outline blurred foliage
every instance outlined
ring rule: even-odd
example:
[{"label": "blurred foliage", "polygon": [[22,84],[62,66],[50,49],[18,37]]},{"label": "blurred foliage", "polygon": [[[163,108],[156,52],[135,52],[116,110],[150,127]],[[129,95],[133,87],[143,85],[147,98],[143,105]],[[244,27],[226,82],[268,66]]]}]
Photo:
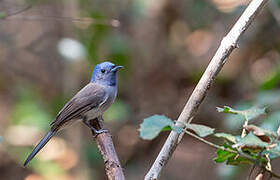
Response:
[{"label": "blurred foliage", "polygon": [[[128,58],[129,49],[126,41],[124,36],[119,32],[117,31],[113,31],[108,25],[98,24],[93,24],[90,26],[85,30],[80,31],[79,34],[81,38],[81,40],[85,45],[87,49],[88,57],[87,59],[92,63],[90,64],[95,64],[101,61],[108,60],[113,62],[114,63],[119,64],[128,65]],[[97,12],[99,11],[93,13],[92,10],[90,16],[96,21],[105,21],[108,19],[101,14]],[[104,51],[108,53],[105,57],[100,57],[98,56],[99,52],[104,52]]]},{"label": "blurred foliage", "polygon": [[39,99],[32,90],[28,89],[21,89],[19,93],[18,94],[19,96],[13,109],[12,116],[12,124],[17,125],[24,125],[35,126],[43,130],[49,129],[49,125],[52,120],[52,119],[48,112],[45,111],[42,105],[38,100]]},{"label": "blurred foliage", "polygon": [[271,71],[269,76],[268,74],[268,77],[264,80],[260,86],[261,89],[264,90],[270,90],[274,88],[279,84],[280,80],[280,68],[278,65],[272,72]]},{"label": "blurred foliage", "polygon": [[38,173],[47,179],[51,179],[64,173],[66,172],[56,163],[51,161],[40,162],[42,161],[35,161],[31,166],[31,168],[35,170]]},{"label": "blurred foliage", "polygon": [[0,12],[0,19],[4,19],[7,15],[5,12]]},{"label": "blurred foliage", "polygon": [[87,162],[88,160],[88,162],[90,166],[99,165],[103,163],[102,157],[99,152],[97,147],[91,143],[86,143],[88,144],[84,144],[82,150],[84,151],[80,153],[82,154],[81,155],[85,157],[83,157]]},{"label": "blurred foliage", "polygon": [[107,122],[118,121],[120,124],[123,121],[125,121],[129,115],[129,109],[128,105],[124,103],[124,102],[120,100],[116,100],[108,110],[104,113],[104,117],[102,118],[106,119]]}]

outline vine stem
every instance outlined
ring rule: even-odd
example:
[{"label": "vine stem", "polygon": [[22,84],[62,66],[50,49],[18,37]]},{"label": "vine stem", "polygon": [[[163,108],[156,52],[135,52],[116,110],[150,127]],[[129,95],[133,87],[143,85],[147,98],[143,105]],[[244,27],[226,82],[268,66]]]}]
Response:
[{"label": "vine stem", "polygon": [[[197,85],[185,106],[178,119],[177,123],[181,122],[183,124],[191,121],[190,119],[194,116],[205,97],[207,93],[224,64],[225,64],[226,60],[234,49],[238,47],[237,43],[240,37],[250,25],[266,3],[269,1],[267,0],[252,0],[246,9],[227,35],[223,38],[219,47],[211,61]],[[145,176],[145,180],[154,180],[158,179],[163,168],[165,166],[175,150],[180,141],[179,134],[173,131],[172,131],[168,137],[166,141],[156,159],[149,171]]]}]

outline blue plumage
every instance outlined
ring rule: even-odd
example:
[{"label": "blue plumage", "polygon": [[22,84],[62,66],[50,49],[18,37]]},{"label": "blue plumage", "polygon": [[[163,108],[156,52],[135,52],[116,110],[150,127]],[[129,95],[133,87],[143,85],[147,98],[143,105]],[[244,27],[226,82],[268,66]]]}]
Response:
[{"label": "blue plumage", "polygon": [[116,73],[118,69],[122,68],[122,66],[117,66],[110,62],[103,62],[105,63],[98,64],[94,69],[92,75],[91,82],[112,86],[115,86],[117,82]]},{"label": "blue plumage", "polygon": [[[103,114],[111,105],[114,101],[116,97],[117,93],[117,71],[123,66],[117,66],[110,62],[104,62],[97,65],[96,66],[93,71],[91,81],[82,89],[68,102],[65,105],[56,117],[56,118],[51,124],[51,130],[46,134],[28,157],[24,164],[25,167],[31,159],[32,160],[33,158],[55,134],[59,130],[67,124],[74,120],[82,119],[85,124],[89,126],[88,120],[100,118]],[[103,132],[102,130],[96,131],[93,127],[89,127],[97,134]]]}]

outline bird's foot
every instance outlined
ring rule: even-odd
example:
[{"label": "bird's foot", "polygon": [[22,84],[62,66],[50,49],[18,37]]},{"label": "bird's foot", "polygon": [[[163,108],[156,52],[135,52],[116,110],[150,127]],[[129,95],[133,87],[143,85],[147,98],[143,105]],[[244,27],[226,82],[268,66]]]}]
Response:
[{"label": "bird's foot", "polygon": [[85,124],[90,128],[94,135],[94,139],[95,138],[100,134],[108,132],[108,130],[104,128],[97,130],[94,126],[89,123],[89,121],[85,120],[83,120],[84,124]]},{"label": "bird's foot", "polygon": [[94,133],[94,138],[95,138],[100,134],[109,132],[108,131],[108,130],[104,128],[102,129],[97,130],[97,129],[91,126],[90,128]]}]

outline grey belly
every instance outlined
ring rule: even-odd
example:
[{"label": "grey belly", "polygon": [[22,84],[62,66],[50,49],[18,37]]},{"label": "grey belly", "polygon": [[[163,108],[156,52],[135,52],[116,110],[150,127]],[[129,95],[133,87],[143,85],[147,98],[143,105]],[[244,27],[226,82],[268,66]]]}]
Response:
[{"label": "grey belly", "polygon": [[105,111],[111,106],[115,99],[116,95],[115,94],[111,94],[113,95],[108,97],[108,98],[101,106],[94,108],[91,110],[85,113],[86,118],[89,119],[94,119],[100,116],[102,116]]},{"label": "grey belly", "polygon": [[105,112],[102,113],[99,108],[95,108],[85,113],[86,118],[89,119],[95,119],[95,118],[100,116]]}]

